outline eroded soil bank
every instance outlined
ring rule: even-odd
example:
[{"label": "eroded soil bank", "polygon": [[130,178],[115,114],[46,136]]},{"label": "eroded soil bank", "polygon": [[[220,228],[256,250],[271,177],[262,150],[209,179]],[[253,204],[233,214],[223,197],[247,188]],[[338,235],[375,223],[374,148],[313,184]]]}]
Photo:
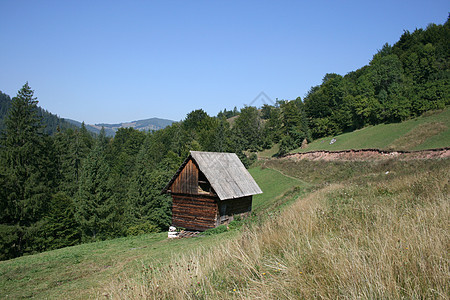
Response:
[{"label": "eroded soil bank", "polygon": [[422,159],[445,158],[450,157],[450,148],[442,148],[436,149],[414,151],[391,151],[375,149],[346,150],[338,151],[328,151],[324,150],[301,153],[289,154],[285,155],[282,159],[303,160],[301,159],[314,160],[349,160],[356,161],[379,160],[395,158],[408,160],[409,159]]}]

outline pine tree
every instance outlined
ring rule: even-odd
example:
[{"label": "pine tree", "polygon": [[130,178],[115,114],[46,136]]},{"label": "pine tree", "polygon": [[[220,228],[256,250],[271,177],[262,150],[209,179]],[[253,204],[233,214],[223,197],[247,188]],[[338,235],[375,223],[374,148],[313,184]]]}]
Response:
[{"label": "pine tree", "polygon": [[115,228],[118,215],[117,210],[112,191],[112,182],[110,179],[110,167],[107,162],[105,153],[106,151],[107,139],[103,128],[94,146],[85,161],[80,176],[78,193],[76,199],[76,217],[82,228],[84,240],[91,240],[104,239],[116,235],[113,229]]},{"label": "pine tree", "polygon": [[44,233],[46,237],[47,249],[56,249],[71,246],[77,244],[81,241],[81,231],[75,218],[74,207],[73,200],[63,193],[57,193],[52,198],[51,204],[48,215],[45,219]]},{"label": "pine tree", "polygon": [[81,172],[83,160],[87,157],[92,145],[92,138],[83,125],[82,128],[74,130],[70,129],[57,133],[54,138],[57,155],[57,159],[59,164],[59,191],[63,191],[70,197],[74,197],[78,189],[79,180]]},{"label": "pine tree", "polygon": [[135,170],[131,179],[128,192],[128,200],[126,213],[129,226],[137,226],[148,223],[156,226],[162,229],[167,227],[170,223],[170,209],[171,203],[169,197],[159,194],[162,189],[169,180],[172,173],[174,172],[173,167],[173,162],[176,161],[175,169],[178,165],[178,156],[170,150],[164,159],[157,161],[159,155],[158,150],[163,146],[149,134],[144,142],[136,159],[136,163]]},{"label": "pine tree", "polygon": [[5,135],[2,139],[3,149],[2,153],[4,165],[1,170],[2,174],[3,187],[1,202],[1,206],[4,210],[1,222],[7,226],[14,226],[15,243],[14,255],[20,255],[28,251],[32,251],[43,248],[39,245],[35,245],[33,241],[40,238],[32,234],[40,224],[47,211],[52,191],[54,187],[54,164],[51,160],[53,152],[53,145],[51,139],[42,135],[42,127],[37,112],[37,100],[27,82],[13,99],[5,123],[6,127]]}]

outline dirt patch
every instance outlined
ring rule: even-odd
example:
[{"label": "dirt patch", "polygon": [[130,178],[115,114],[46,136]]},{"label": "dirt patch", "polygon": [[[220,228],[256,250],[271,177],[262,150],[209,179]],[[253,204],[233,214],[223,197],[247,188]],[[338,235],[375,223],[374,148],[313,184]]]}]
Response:
[{"label": "dirt patch", "polygon": [[325,151],[325,150],[302,153],[288,154],[281,158],[286,159],[301,160],[305,159],[310,160],[342,160],[357,161],[380,160],[395,158],[407,160],[410,159],[425,159],[450,158],[450,148],[442,148],[440,149],[436,149],[416,151],[387,151],[376,149],[347,150],[337,151]]}]

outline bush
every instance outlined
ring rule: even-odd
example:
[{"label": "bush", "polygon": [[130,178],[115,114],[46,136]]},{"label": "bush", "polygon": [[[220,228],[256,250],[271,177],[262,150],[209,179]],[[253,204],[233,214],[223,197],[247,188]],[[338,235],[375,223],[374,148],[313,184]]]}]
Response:
[{"label": "bush", "polygon": [[204,235],[210,235],[222,233],[227,231],[227,225],[220,225],[220,226],[213,228],[207,230],[202,233]]},{"label": "bush", "polygon": [[21,255],[20,250],[18,246],[20,243],[20,236],[22,235],[21,228],[17,226],[13,226],[0,224],[0,261],[10,259]]},{"label": "bush", "polygon": [[130,236],[135,236],[150,233],[155,233],[160,232],[160,231],[159,227],[153,224],[148,221],[145,221],[145,222],[137,224],[137,225],[130,226],[127,230],[127,235]]}]

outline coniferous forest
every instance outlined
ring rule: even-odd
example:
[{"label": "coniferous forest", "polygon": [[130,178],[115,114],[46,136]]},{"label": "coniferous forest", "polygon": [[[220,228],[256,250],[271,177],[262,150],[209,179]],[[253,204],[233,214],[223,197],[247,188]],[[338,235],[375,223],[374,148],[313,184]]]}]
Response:
[{"label": "coniferous forest", "polygon": [[376,124],[398,122],[420,115],[429,110],[445,108],[450,102],[450,25],[448,20],[444,25],[430,25],[426,28],[404,33],[394,45],[384,45],[367,65],[346,75],[326,74],[321,84],[311,88],[304,99],[278,100],[272,105],[265,105],[260,108],[250,106],[221,112],[214,118],[201,109],[190,112],[184,120],[158,131],[143,132],[130,128],[120,128],[113,139],[103,132],[94,136],[83,127],[66,126],[38,107],[32,88],[26,83],[12,99],[0,92],[1,137],[0,146],[0,260],[82,243],[164,230],[171,224],[170,197],[159,194],[191,150],[236,152],[247,167],[257,158],[254,152],[269,148],[277,143],[281,146],[278,155],[282,155],[300,146],[305,139],[309,141],[326,136],[330,136]]}]

